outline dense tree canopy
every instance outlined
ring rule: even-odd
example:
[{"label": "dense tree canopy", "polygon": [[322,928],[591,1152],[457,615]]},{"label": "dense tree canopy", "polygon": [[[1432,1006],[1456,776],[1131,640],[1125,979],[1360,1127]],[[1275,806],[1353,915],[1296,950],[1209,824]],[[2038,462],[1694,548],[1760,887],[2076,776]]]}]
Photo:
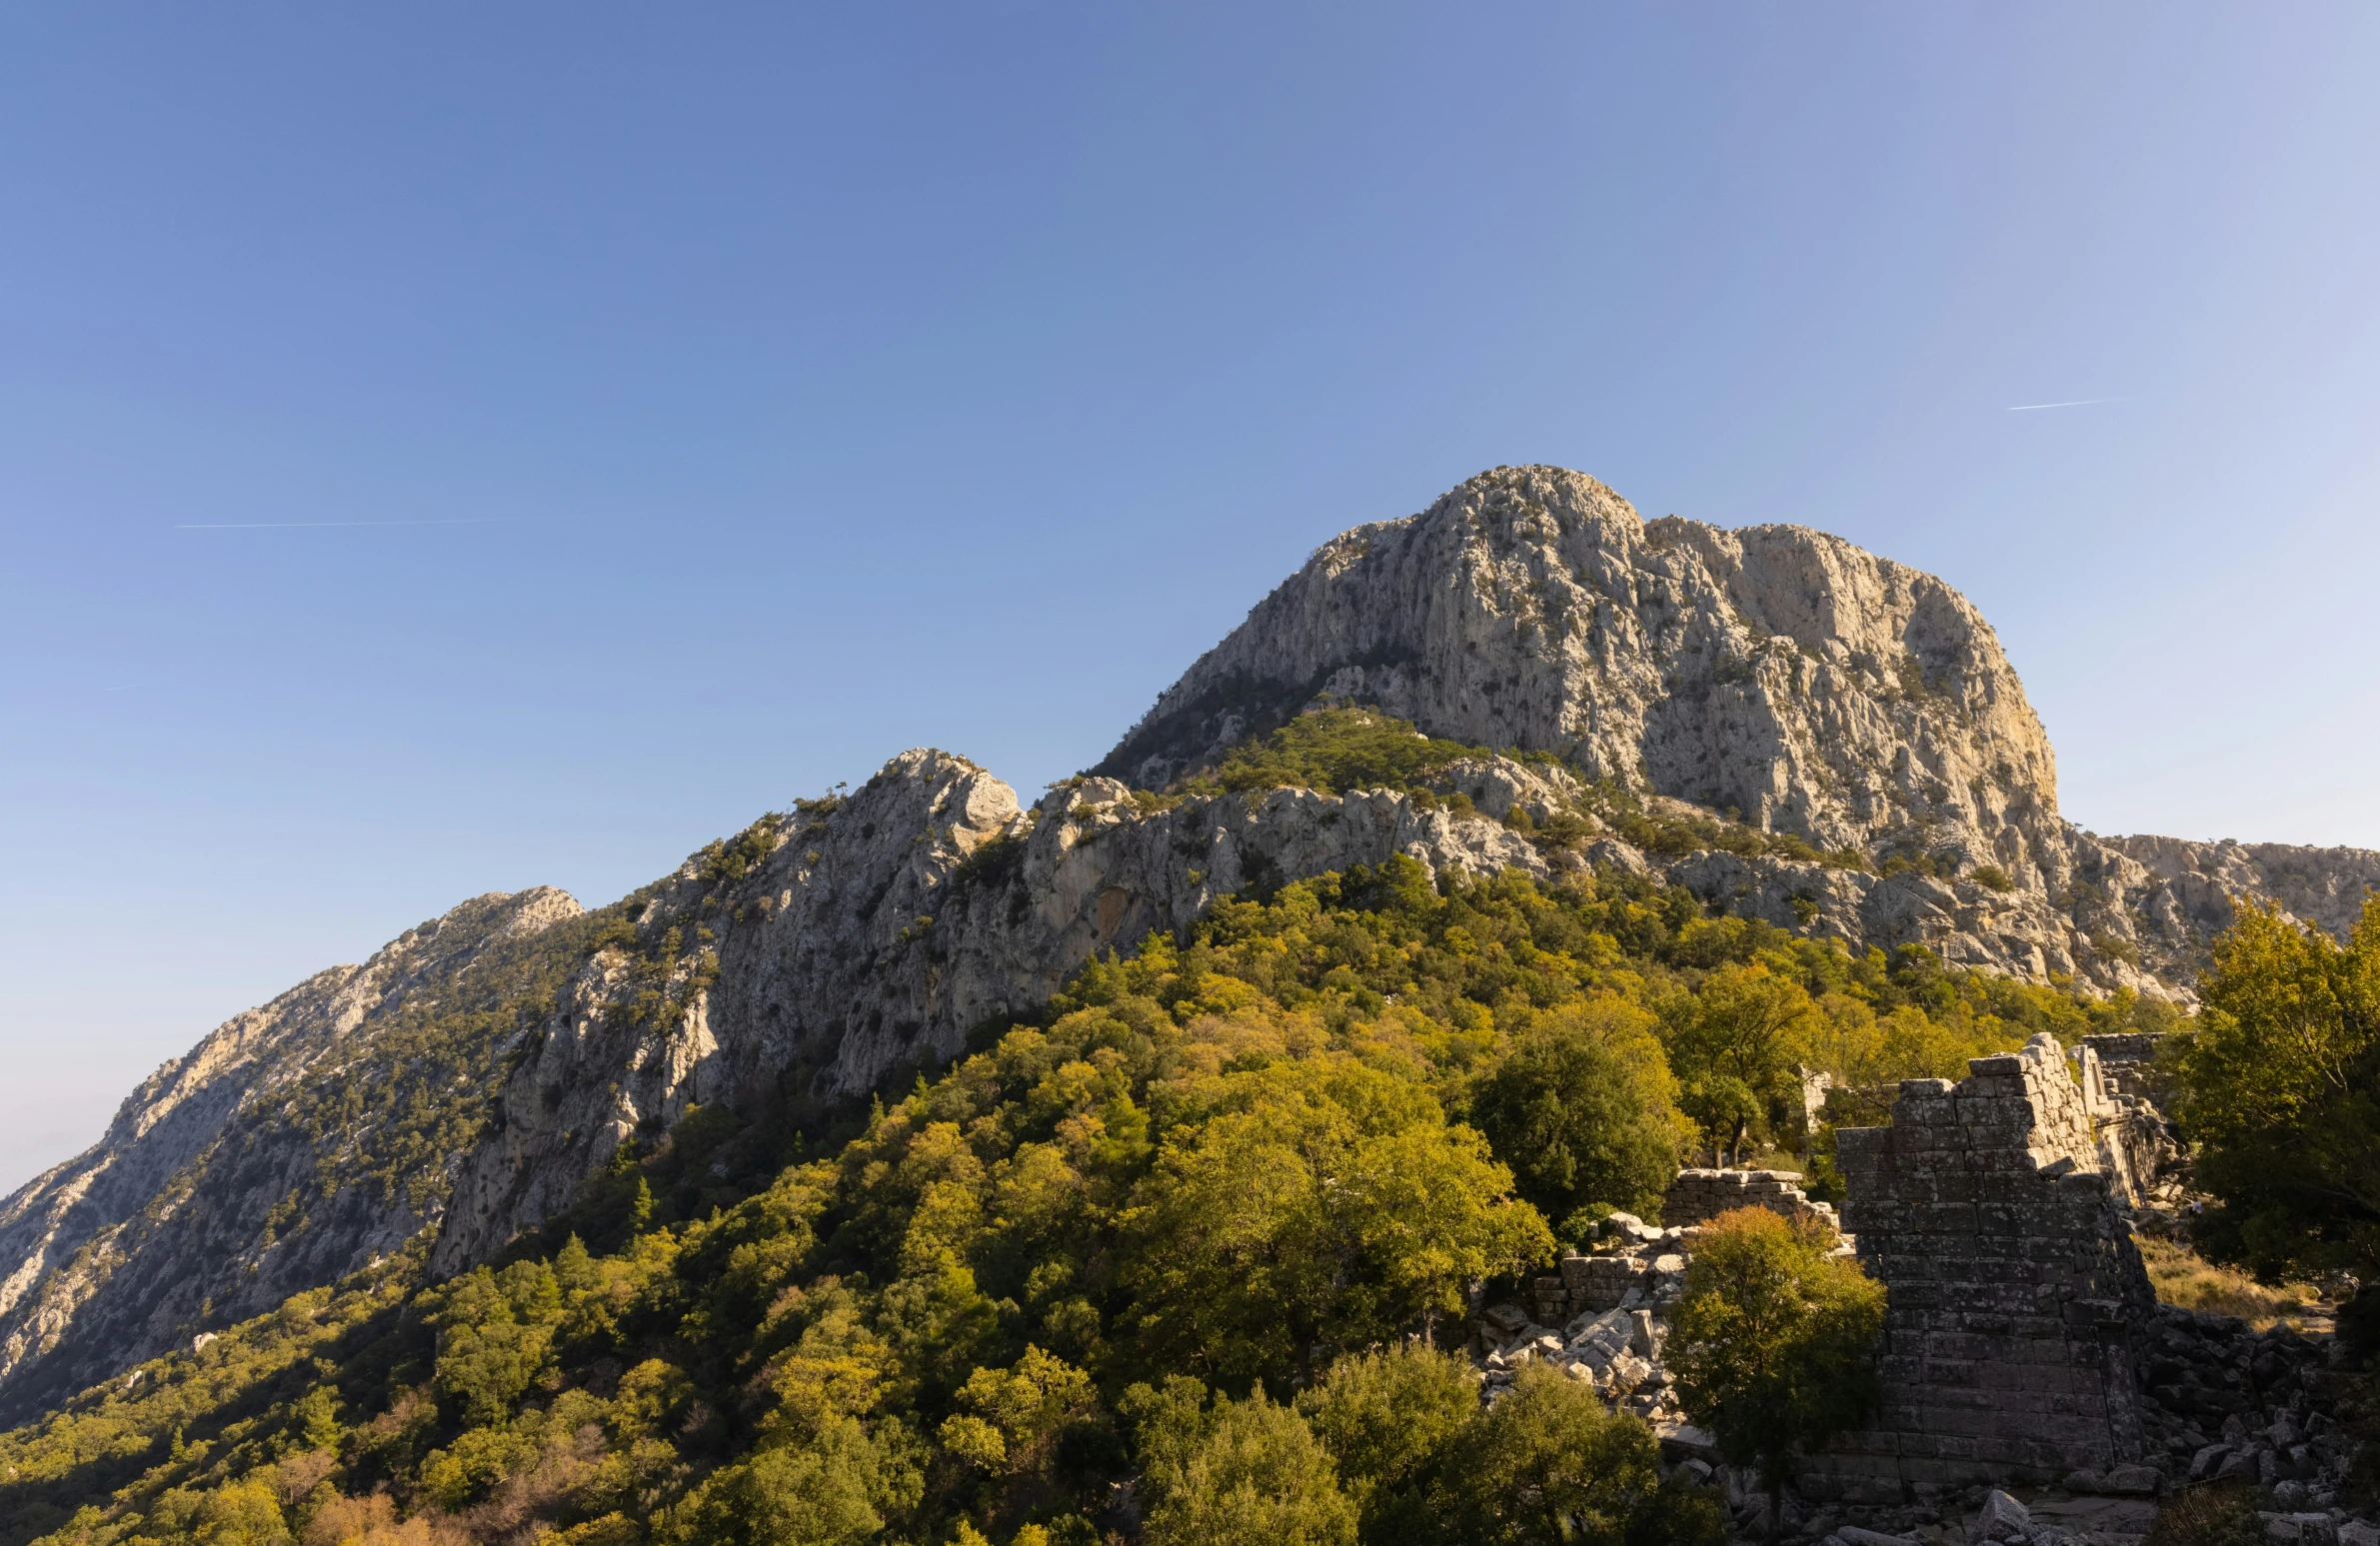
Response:
[{"label": "dense tree canopy", "polygon": [[1607,994],[1556,1007],[1510,1038],[1505,1054],[1479,1084],[1471,1112],[1499,1154],[1510,1156],[1522,1195],[1576,1238],[1580,1214],[1598,1205],[1652,1215],[1658,1212],[1661,1194],[1697,1131],[1676,1106],[1676,1087],[1653,1014],[1619,995]]},{"label": "dense tree canopy", "polygon": [[1308,787],[1324,794],[1363,788],[1410,788],[1416,780],[1459,760],[1481,755],[1481,749],[1418,734],[1410,723],[1364,709],[1336,709],[1297,716],[1265,737],[1251,739],[1231,748],[1215,768],[1188,777],[1180,786],[1186,790],[1234,792],[1286,785]]}]

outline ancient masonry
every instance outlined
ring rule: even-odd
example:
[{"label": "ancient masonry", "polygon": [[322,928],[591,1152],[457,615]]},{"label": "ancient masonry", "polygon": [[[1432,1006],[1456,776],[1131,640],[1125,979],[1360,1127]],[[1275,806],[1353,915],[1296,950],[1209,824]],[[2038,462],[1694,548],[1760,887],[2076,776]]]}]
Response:
[{"label": "ancient masonry", "polygon": [[[2380,1529],[2339,1515],[2355,1444],[2333,1409],[2352,1386],[2339,1345],[2279,1326],[2258,1334],[2230,1317],[2153,1304],[2122,1202],[2158,1190],[2171,1136],[2147,1098],[2151,1046],[2098,1037],[2076,1049],[2077,1081],[2056,1041],[2041,1036],[2017,1055],[1974,1060],[1969,1079],[1901,1084],[1889,1127],[1838,1130],[1838,1151],[1850,1190],[1844,1243],[1889,1290],[1882,1362],[1888,1396],[1874,1426],[1802,1467],[1797,1506],[1897,1530],[1939,1520],[1946,1497],[1991,1483],[2056,1482],[2084,1501],[2049,1505],[2067,1513],[2021,1523],[2028,1546],[2067,1546],[2109,1538],[2065,1528],[2108,1497],[2142,1499],[2187,1480],[2260,1482],[2274,1491],[2263,1529],[2274,1546],[2380,1546]],[[1829,1215],[1783,1171],[1686,1170],[1664,1196],[1665,1228],[1619,1212],[1599,1226],[1589,1254],[1570,1253],[1519,1302],[1481,1308],[1471,1351],[1489,1401],[1511,1387],[1522,1365],[1542,1361],[1652,1423],[1671,1458],[1709,1474],[1710,1436],[1686,1424],[1665,1364],[1667,1323],[1703,1222],[1734,1207],[1758,1204],[1788,1216]],[[1728,1473],[1740,1528],[1755,1529],[1756,1487]],[[1844,1529],[1842,1539],[1880,1546],[1881,1538]],[[1996,1539],[1987,1516],[1969,1538]]]},{"label": "ancient masonry", "polygon": [[1802,1176],[1791,1171],[1689,1168],[1678,1171],[1664,1193],[1661,1216],[1664,1223],[1675,1228],[1697,1225],[1732,1209],[1758,1205],[1788,1218],[1816,1216],[1835,1226],[1837,1222],[1832,1206],[1808,1199],[1799,1186]]},{"label": "ancient masonry", "polygon": [[1847,1495],[2002,1479],[2053,1482],[2078,1469],[2104,1470],[2142,1460],[2144,1439],[2133,1344],[2154,1311],[2153,1295],[2120,1206],[2136,1185],[2126,1144],[2113,1136],[2130,1114],[2108,1098],[2093,1057],[2085,1055],[2082,1084],[2069,1074],[2062,1047],[2045,1033],[2015,1054],[1975,1059],[1965,1080],[1904,1080],[1888,1127],[1837,1130],[1838,1159],[1848,1190],[1842,1218],[1868,1271],[1887,1287],[1888,1307],[1880,1364],[1886,1393],[1874,1427],[1846,1441],[1811,1468]]}]

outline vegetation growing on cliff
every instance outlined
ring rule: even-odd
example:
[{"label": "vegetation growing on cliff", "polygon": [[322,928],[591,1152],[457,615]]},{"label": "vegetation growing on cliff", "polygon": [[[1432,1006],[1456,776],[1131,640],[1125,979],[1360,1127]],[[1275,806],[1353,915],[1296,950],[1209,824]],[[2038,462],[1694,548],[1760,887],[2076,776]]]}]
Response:
[{"label": "vegetation growing on cliff", "polygon": [[[1517,875],[1441,886],[1400,858],[1220,903],[1194,932],[1086,965],[1032,1022],[1004,1027],[817,1159],[800,1136],[710,1107],[595,1180],[575,1210],[505,1259],[431,1287],[408,1256],[85,1394],[41,1424],[0,1437],[0,1541],[340,1543],[548,1537],[560,1546],[826,1541],[1088,1542],[1129,1523],[1111,1488],[1138,1476],[1142,1528],[1155,1539],[1540,1539],[1554,1511],[1598,1541],[1705,1541],[1708,1508],[1649,1485],[1649,1438],[1633,1418],[1603,1416],[1580,1386],[1534,1380],[1485,1413],[1454,1365],[1395,1349],[1460,1317],[1465,1286],[1532,1272],[1579,1219],[1616,1204],[1644,1208],[1687,1143],[1792,1139],[1801,1113],[1796,1059],[1882,1077],[2054,1030],[2072,1037],[2109,1011],[2034,986],[1946,970],[1922,951],[1860,956],[1756,922],[1706,916],[1690,895],[1610,873],[1549,891]],[[1383,1431],[1380,1404],[1410,1384],[1441,1414],[1405,1434]]]},{"label": "vegetation growing on cliff", "polygon": [[[1449,807],[1461,815],[1474,811],[1474,792],[1444,787],[1453,769],[1462,762],[1497,757],[1547,770],[1560,768],[1559,759],[1544,751],[1495,750],[1422,735],[1413,724],[1369,709],[1335,708],[1299,714],[1267,735],[1239,743],[1212,766],[1186,773],[1162,796],[1143,790],[1135,796],[1144,802],[1298,786],[1329,794],[1377,788],[1406,793],[1425,808]],[[1605,831],[1649,854],[1670,858],[1708,849],[1865,871],[1877,867],[1868,854],[1852,846],[1821,851],[1799,833],[1761,829],[1738,818],[1713,816],[1674,801],[1649,800],[1637,792],[1607,780],[1577,787],[1574,801],[1539,821],[1517,807],[1503,821],[1547,851],[1580,849]],[[1961,865],[1950,856],[1888,857],[1882,871],[1888,875],[1909,869],[1955,877]],[[1997,866],[1983,865],[1971,872],[1978,882],[2004,891],[2014,884]]]},{"label": "vegetation growing on cliff", "polygon": [[1306,787],[1326,795],[1367,788],[1418,789],[1427,775],[1459,761],[1489,755],[1481,749],[1419,734],[1411,723],[1363,709],[1334,709],[1299,715],[1265,737],[1234,745],[1213,768],[1194,773],[1176,782],[1173,792],[1195,794],[1237,793],[1283,786]]}]

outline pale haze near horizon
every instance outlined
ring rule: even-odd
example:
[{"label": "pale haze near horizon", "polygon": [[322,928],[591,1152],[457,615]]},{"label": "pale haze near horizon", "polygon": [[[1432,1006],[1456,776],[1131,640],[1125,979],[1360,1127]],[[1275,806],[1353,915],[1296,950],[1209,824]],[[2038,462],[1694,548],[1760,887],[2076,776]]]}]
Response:
[{"label": "pale haze near horizon", "polygon": [[596,904],[657,875],[710,837],[921,744],[963,751],[1028,792],[1098,759],[1166,685],[1333,532],[1410,513],[1485,466],[1551,462],[1599,477],[1649,516],[1814,526],[1947,578],[1992,620],[2056,746],[2065,814],[2093,830],[2380,846],[2369,616],[2380,486],[2378,13],[2346,6],[1641,8],[880,7],[847,15],[528,6],[15,12],[0,21],[0,542],[6,738],[0,784],[0,1188],[84,1148],[135,1081],[227,1017],[478,892],[553,882]]}]

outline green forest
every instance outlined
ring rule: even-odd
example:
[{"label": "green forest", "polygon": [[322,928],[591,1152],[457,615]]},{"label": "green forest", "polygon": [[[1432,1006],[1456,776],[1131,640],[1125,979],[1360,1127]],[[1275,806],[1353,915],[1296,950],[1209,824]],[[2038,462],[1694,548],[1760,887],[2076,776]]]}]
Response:
[{"label": "green forest", "polygon": [[432,1286],[415,1252],[141,1369],[0,1440],[4,1542],[1091,1542],[1132,1521],[1151,1542],[1476,1540],[1707,1541],[1717,1522],[1709,1503],[1657,1486],[1650,1430],[1555,1376],[1482,1409],[1466,1361],[1439,1350],[1472,1282],[1510,1287],[1616,1207],[1652,1216],[1667,1175],[1698,1146],[1758,1152],[1803,1141],[1798,1062],[1858,1083],[1962,1071],[1964,1060],[2048,1029],[2067,1037],[2139,1021],[2147,1006],[1948,970],[1921,949],[1860,957],[1610,871],[1544,889],[1520,875],[1436,884],[1418,863],[1401,858],[1221,902],[1194,930],[1085,965],[1042,1010],[873,1110],[840,1141],[701,1108],[652,1143],[623,1149],[572,1212],[498,1262]]}]

